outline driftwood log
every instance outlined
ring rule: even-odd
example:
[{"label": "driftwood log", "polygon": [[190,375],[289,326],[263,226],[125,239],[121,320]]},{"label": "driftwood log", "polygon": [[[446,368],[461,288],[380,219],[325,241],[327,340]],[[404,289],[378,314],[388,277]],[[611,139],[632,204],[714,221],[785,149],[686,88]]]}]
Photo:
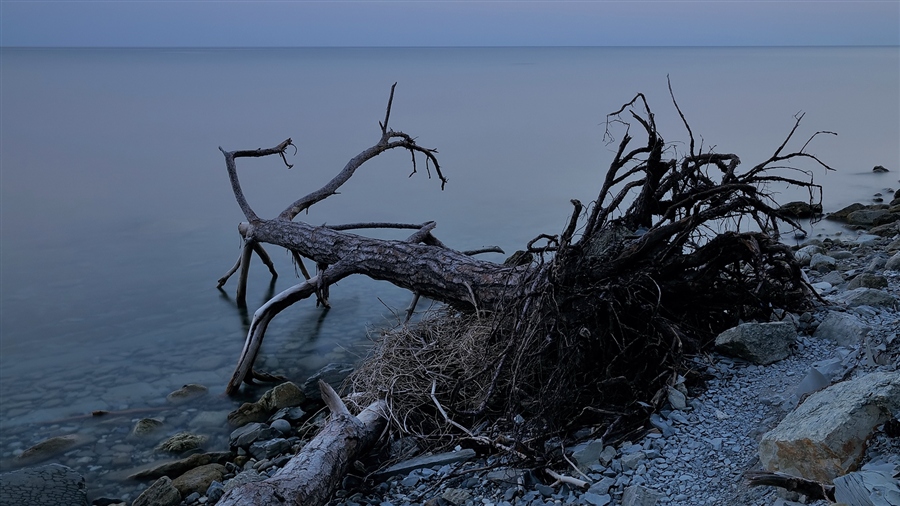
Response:
[{"label": "driftwood log", "polygon": [[384,402],[376,402],[369,406],[358,415],[353,416],[331,386],[320,380],[319,385],[323,399],[331,412],[331,418],[316,436],[280,470],[272,477],[263,481],[245,484],[230,490],[217,504],[221,506],[314,506],[327,503],[340,484],[350,465],[359,457],[365,454],[377,440],[385,427]]},{"label": "driftwood log", "polygon": [[[490,331],[476,364],[466,371],[413,371],[414,363],[404,364],[406,378],[417,377],[422,381],[404,391],[432,396],[414,404],[437,415],[434,406],[442,406],[439,421],[457,428],[503,426],[517,433],[515,452],[540,452],[543,445],[537,434],[563,430],[573,423],[606,424],[606,434],[621,426],[624,414],[661,404],[666,387],[683,370],[682,354],[701,350],[720,332],[742,321],[771,319],[778,309],[797,311],[808,303],[811,292],[790,249],[778,241],[779,225],[801,229],[792,214],[781,211],[768,192],[773,183],[808,189],[811,202],[822,197],[811,171],[790,165],[802,161],[831,169],[807,150],[817,131],[797,150],[786,150],[803,118],[797,115],[792,129],[770,157],[744,171],[739,156],[699,149],[670,88],[670,94],[689,137],[682,154],[662,138],[646,98],[640,93],[606,118],[610,145],[613,131],[624,130],[595,201],[586,206],[574,199],[571,218],[561,234],[539,234],[525,249],[502,264],[479,260],[469,252],[452,249],[433,236],[434,223],[364,223],[318,227],[294,219],[303,211],[334,194],[366,161],[395,148],[410,152],[414,174],[422,157],[427,171],[446,183],[434,149],[420,147],[412,136],[388,127],[395,90],[393,86],[377,143],[354,156],[328,184],[290,204],[274,219],[259,218],[244,196],[237,176],[237,158],[279,156],[287,167],[286,150],[293,145],[290,138],[267,150],[222,151],[236,201],[248,220],[237,227],[245,243],[235,267],[219,280],[220,287],[238,270],[237,303],[243,306],[250,259],[255,252],[276,276],[262,244],[289,249],[305,279],[272,298],[255,312],[237,366],[225,391],[234,395],[244,383],[279,378],[253,369],[268,324],[279,312],[308,297],[327,307],[329,286],[356,273],[410,290],[414,296],[406,315],[412,315],[419,297],[429,297],[464,315],[490,315]],[[404,241],[374,239],[349,232],[375,228],[409,229],[412,234]],[[373,403],[390,392],[377,385],[365,392]],[[389,420],[404,420],[401,433],[416,416],[388,416]],[[633,146],[632,125],[646,141]],[[317,268],[312,276],[302,263],[309,258]]]}]

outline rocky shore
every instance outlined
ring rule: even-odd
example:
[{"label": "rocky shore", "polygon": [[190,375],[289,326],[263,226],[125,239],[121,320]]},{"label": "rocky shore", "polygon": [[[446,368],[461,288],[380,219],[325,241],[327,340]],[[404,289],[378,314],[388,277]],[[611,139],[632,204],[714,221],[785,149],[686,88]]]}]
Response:
[{"label": "rocky shore", "polygon": [[[413,505],[530,505],[566,504],[648,506],[657,505],[757,505],[830,504],[779,488],[749,486],[745,474],[754,470],[780,471],[834,484],[847,504],[863,504],[860,489],[879,496],[874,505],[899,505],[900,440],[897,418],[900,414],[900,334],[900,202],[841,210],[833,216],[857,228],[831,237],[808,239],[795,250],[809,281],[823,299],[816,309],[802,314],[782,314],[778,321],[738,326],[719,337],[716,352],[692,357],[691,369],[701,384],[688,379],[671,386],[665,408],[651,416],[645,428],[627,440],[605,441],[588,427],[566,440],[552,441],[572,464],[551,469],[519,467],[502,456],[480,455],[469,447],[434,455],[416,455],[416,442],[401,440],[390,447],[394,465],[381,470],[373,487],[362,487],[358,476],[349,476],[331,504],[392,506]],[[59,463],[34,466],[96,442],[75,434],[59,435],[15,452],[25,469],[0,475],[0,504],[108,505],[112,504],[188,506],[214,504],[232,487],[273,476],[326,420],[325,412],[312,412],[308,399],[317,395],[313,386],[320,377],[336,386],[349,371],[347,365],[333,365],[303,384],[283,383],[256,400],[222,416],[234,428],[226,442],[187,432],[167,436],[161,422],[150,415],[135,417],[130,440],[153,439],[159,460],[122,473],[124,479],[145,481],[148,485],[138,497],[88,497],[83,477]],[[187,406],[207,392],[203,386],[189,385],[171,394],[171,401]],[[834,479],[854,470],[850,478]]]}]

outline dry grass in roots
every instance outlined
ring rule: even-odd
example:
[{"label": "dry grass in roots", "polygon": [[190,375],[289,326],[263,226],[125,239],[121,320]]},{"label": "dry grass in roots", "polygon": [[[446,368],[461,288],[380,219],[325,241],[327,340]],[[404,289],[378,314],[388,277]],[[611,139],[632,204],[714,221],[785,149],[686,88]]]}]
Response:
[{"label": "dry grass in roots", "polygon": [[[439,410],[443,409],[452,420],[454,409],[473,409],[478,402],[486,396],[490,379],[484,372],[493,368],[505,345],[492,341],[492,320],[489,316],[458,312],[448,307],[429,311],[416,323],[400,325],[383,333],[368,357],[348,380],[350,391],[349,400],[361,408],[378,399],[386,399],[388,409],[389,429],[395,437],[414,435],[426,440],[451,442],[453,433],[460,434],[461,430],[452,426]],[[461,378],[472,379],[462,385]],[[441,405],[440,409],[435,402],[435,397]]]}]

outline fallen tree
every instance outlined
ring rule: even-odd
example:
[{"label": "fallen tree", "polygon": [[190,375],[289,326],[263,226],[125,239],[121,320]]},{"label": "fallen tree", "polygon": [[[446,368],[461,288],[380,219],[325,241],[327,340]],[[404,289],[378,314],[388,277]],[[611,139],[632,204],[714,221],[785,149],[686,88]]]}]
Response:
[{"label": "fallen tree", "polygon": [[[388,127],[394,94],[393,86],[377,143],[351,159],[328,184],[292,203],[274,219],[261,219],[245,200],[237,175],[236,158],[279,155],[286,165],[290,139],[268,150],[223,151],[234,195],[247,220],[238,227],[245,244],[235,267],[219,281],[221,287],[239,269],[237,300],[243,303],[250,257],[256,252],[275,274],[262,243],[289,249],[306,279],[265,302],[254,314],[243,350],[226,392],[233,395],[243,382],[278,378],[252,369],[268,324],[279,312],[308,297],[327,307],[329,286],[350,275],[360,274],[410,290],[415,295],[406,314],[411,315],[420,296],[447,304],[441,315],[389,334],[352,378],[352,401],[361,407],[385,400],[392,431],[446,438],[449,433],[519,454],[540,454],[546,434],[562,432],[573,424],[599,424],[608,435],[641,405],[651,409],[661,403],[666,386],[683,370],[682,355],[701,350],[715,335],[742,320],[770,320],[777,309],[796,310],[806,305],[810,294],[790,249],[778,241],[780,223],[799,230],[793,215],[780,211],[766,188],[773,183],[807,188],[810,200],[821,200],[821,188],[813,182],[811,172],[786,165],[802,159],[829,168],[806,148],[817,132],[798,150],[786,150],[803,117],[798,114],[792,129],[771,157],[741,172],[739,156],[698,149],[689,124],[671,95],[690,139],[685,154],[663,140],[644,94],[639,94],[607,117],[607,134],[619,127],[624,130],[595,201],[586,206],[574,199],[570,221],[560,235],[541,234],[503,264],[484,261],[446,246],[432,234],[435,224],[369,223],[318,227],[294,220],[299,213],[333,194],[367,161],[394,148],[409,151],[415,174],[419,157],[443,184],[447,183],[434,150],[419,146],[413,137]],[[413,232],[406,241],[380,240],[347,232],[373,228],[409,229]],[[647,139],[633,147],[632,125]],[[316,264],[315,276],[302,265],[305,258]]]}]

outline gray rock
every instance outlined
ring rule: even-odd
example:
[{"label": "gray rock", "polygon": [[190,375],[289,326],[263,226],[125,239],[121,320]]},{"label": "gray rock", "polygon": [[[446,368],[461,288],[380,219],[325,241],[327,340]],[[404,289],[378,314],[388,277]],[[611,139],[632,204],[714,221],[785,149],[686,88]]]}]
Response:
[{"label": "gray rock", "polygon": [[854,347],[858,345],[864,338],[871,328],[860,322],[859,319],[852,315],[847,313],[832,311],[825,318],[818,326],[813,334],[814,337],[833,342],[841,346]]},{"label": "gray rock", "polygon": [[624,470],[632,470],[637,469],[640,462],[644,460],[646,456],[643,451],[639,451],[634,453],[630,453],[622,456],[620,460],[622,464]]},{"label": "gray rock", "polygon": [[183,404],[204,396],[208,393],[208,388],[202,385],[196,384],[188,384],[183,386],[179,389],[168,394],[166,398],[169,403],[176,405]]},{"label": "gray rock", "polygon": [[227,422],[233,426],[239,427],[252,422],[262,422],[268,420],[271,415],[284,408],[290,408],[300,405],[306,397],[297,385],[291,382],[284,382],[267,391],[256,403],[245,403],[240,407],[227,415]]},{"label": "gray rock", "polygon": [[855,277],[848,283],[847,288],[849,290],[860,288],[888,288],[888,280],[883,276],[867,273],[861,273]]},{"label": "gray rock", "polygon": [[208,440],[208,436],[190,434],[186,432],[182,432],[172,436],[161,443],[155,448],[158,450],[173,453],[178,453],[199,448]]},{"label": "gray rock", "polygon": [[857,464],[865,449],[865,443],[874,428],[892,417],[892,413],[900,409],[900,372],[876,372],[848,381],[837,384],[813,394],[796,409],[787,415],[775,428],[764,435],[759,445],[759,457],[764,468],[827,483],[852,469]]},{"label": "gray rock", "polygon": [[877,307],[895,308],[897,304],[897,299],[889,293],[881,290],[870,288],[856,288],[837,296],[837,300],[844,303],[849,307],[855,307],[864,305],[868,306]]},{"label": "gray rock", "polygon": [[164,425],[162,421],[154,418],[143,418],[137,421],[130,434],[133,437],[142,438],[151,435],[161,428]]},{"label": "gray rock", "polygon": [[863,209],[855,211],[848,214],[846,219],[847,223],[851,225],[870,226],[875,225],[877,220],[881,219],[890,213],[887,209]]},{"label": "gray rock", "polygon": [[837,264],[835,259],[830,256],[822,254],[816,254],[812,256],[809,265],[811,269],[825,273],[833,271],[836,267]]},{"label": "gray rock", "polygon": [[307,397],[314,398],[320,398],[320,393],[318,383],[320,379],[332,386],[336,391],[343,381],[353,370],[353,365],[346,363],[329,363],[324,367],[305,381],[302,387],[302,391]]},{"label": "gray rock", "polygon": [[217,481],[213,481],[207,489],[205,494],[209,500],[210,504],[214,504],[219,501],[224,494],[225,493],[224,486],[221,482]]},{"label": "gray rock", "polygon": [[172,478],[179,476],[192,469],[211,463],[220,463],[224,462],[231,456],[231,452],[208,452],[210,453],[194,454],[182,459],[160,463],[151,468],[142,470],[127,477],[130,479],[153,479],[165,476]]},{"label": "gray rock", "polygon": [[291,446],[290,442],[283,438],[276,438],[264,441],[258,441],[252,444],[249,449],[250,454],[254,456],[257,460],[270,459],[282,453],[290,450]]},{"label": "gray rock", "polygon": [[601,480],[591,485],[588,491],[598,495],[604,495],[608,493],[610,488],[615,484],[615,479],[608,477],[603,477]]},{"label": "gray rock", "polygon": [[7,505],[52,506],[88,506],[85,481],[82,476],[70,468],[59,464],[50,464],[38,467],[19,470],[0,474],[0,504]]},{"label": "gray rock", "polygon": [[416,457],[396,464],[379,473],[379,478],[384,478],[399,474],[407,474],[415,469],[428,468],[434,466],[450,464],[471,459],[476,455],[475,451],[470,449],[465,449],[455,452],[449,452],[433,455]]},{"label": "gray rock", "polygon": [[588,491],[582,495],[581,499],[588,504],[595,506],[604,506],[608,505],[611,501],[611,496],[608,494],[598,494]]},{"label": "gray rock", "polygon": [[808,266],[813,256],[817,254],[825,254],[825,249],[818,245],[808,245],[801,248],[795,253],[795,257],[800,264],[804,266]]},{"label": "gray rock", "polygon": [[270,422],[280,419],[284,419],[290,422],[300,422],[306,414],[302,408],[298,407],[287,407],[280,409],[273,415],[269,418]]},{"label": "gray rock", "polygon": [[62,454],[75,448],[95,442],[95,438],[82,434],[68,434],[61,436],[57,436],[46,439],[27,449],[21,454],[16,459],[19,465],[29,465],[41,462]]},{"label": "gray rock", "polygon": [[172,480],[165,476],[160,478],[156,481],[137,498],[132,504],[132,506],[175,506],[181,503],[182,498],[178,490],[172,484]]},{"label": "gray rock", "polygon": [[468,490],[456,488],[448,488],[442,493],[441,498],[450,503],[458,506],[463,504],[472,497],[472,493]]},{"label": "gray rock", "polygon": [[192,493],[205,493],[213,481],[222,481],[225,473],[225,467],[220,464],[207,464],[186,472],[172,481],[172,485],[180,492],[182,496],[186,496]]},{"label": "gray rock", "polygon": [[[604,449],[603,441],[599,439],[579,444],[572,448],[572,457],[580,471],[585,472],[593,465],[598,464],[601,455]],[[613,448],[613,459],[615,455],[615,451]]]},{"label": "gray rock", "polygon": [[889,170],[883,166],[879,165],[877,165],[873,167],[872,171],[876,173],[885,173],[889,172]]},{"label": "gray rock", "polygon": [[888,270],[895,271],[900,270],[900,251],[891,256],[887,261],[884,267]]},{"label": "gray rock", "polygon": [[871,246],[877,244],[881,238],[881,236],[874,234],[862,234],[855,239],[854,243],[863,246]]},{"label": "gray rock", "polygon": [[840,285],[845,281],[844,276],[841,272],[837,271],[832,271],[822,277],[822,281],[831,284],[832,286],[836,286]]},{"label": "gray rock", "polygon": [[255,442],[261,440],[266,440],[280,437],[282,434],[278,431],[262,423],[254,422],[234,430],[229,437],[229,443],[232,448],[239,447],[246,448]]},{"label": "gray rock", "polygon": [[844,222],[848,222],[848,217],[850,213],[861,210],[866,209],[865,205],[858,203],[854,203],[833,213],[826,214],[827,219]]},{"label": "gray rock", "polygon": [[283,435],[289,435],[292,428],[290,422],[284,419],[278,419],[271,422],[270,427],[278,432]]},{"label": "gray rock", "polygon": [[661,431],[663,437],[668,437],[675,434],[675,430],[665,421],[656,413],[652,413],[650,417],[650,424]]},{"label": "gray rock", "polygon": [[271,414],[283,408],[291,408],[299,405],[306,399],[302,391],[297,385],[291,382],[286,382],[278,385],[264,394],[258,402],[266,408]]},{"label": "gray rock", "polygon": [[630,486],[625,488],[622,500],[622,506],[655,506],[662,495],[657,492],[641,486]]},{"label": "gray rock", "polygon": [[822,204],[810,204],[809,202],[795,201],[780,206],[778,210],[790,216],[797,218],[809,218],[815,215],[818,215],[822,213]]},{"label": "gray rock", "polygon": [[864,471],[852,472],[834,479],[835,493],[836,502],[856,506],[900,506],[900,487],[897,480],[890,471]]},{"label": "gray rock", "polygon": [[721,353],[742,358],[757,364],[769,364],[790,356],[790,345],[796,340],[797,334],[796,330],[792,323],[786,322],[770,322],[768,323],[745,323],[724,332],[717,337],[715,342],[716,348]]},{"label": "gray rock", "polygon": [[681,410],[685,410],[687,407],[687,402],[685,394],[675,388],[671,387],[667,387],[668,389],[668,400],[671,405],[674,409]]}]

